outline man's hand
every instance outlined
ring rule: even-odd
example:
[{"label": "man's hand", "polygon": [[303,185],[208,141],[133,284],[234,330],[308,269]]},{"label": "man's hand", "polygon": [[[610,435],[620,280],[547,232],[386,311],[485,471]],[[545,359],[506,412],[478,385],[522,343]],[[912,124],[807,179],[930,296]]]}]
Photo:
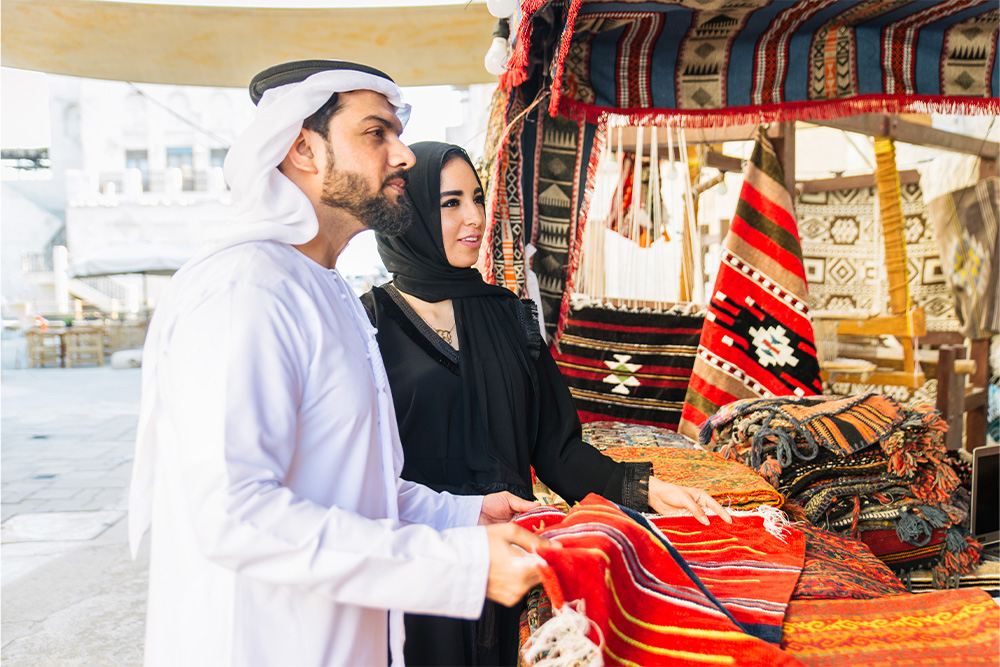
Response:
[{"label": "man's hand", "polygon": [[540,583],[540,577],[533,557],[529,555],[536,547],[561,547],[558,543],[543,539],[514,524],[506,523],[500,523],[486,526],[489,543],[490,562],[486,594],[487,598],[509,607],[518,602],[530,588]]},{"label": "man's hand", "polygon": [[680,509],[687,510],[703,524],[708,525],[709,521],[703,508],[708,508],[727,522],[732,524],[732,519],[723,507],[704,490],[690,487],[684,487],[665,482],[655,477],[650,476],[649,481],[648,503],[655,512],[665,515],[676,515]]},{"label": "man's hand", "polygon": [[478,525],[488,525],[510,521],[516,514],[530,510],[540,506],[538,502],[528,501],[505,491],[484,496],[484,498]]}]

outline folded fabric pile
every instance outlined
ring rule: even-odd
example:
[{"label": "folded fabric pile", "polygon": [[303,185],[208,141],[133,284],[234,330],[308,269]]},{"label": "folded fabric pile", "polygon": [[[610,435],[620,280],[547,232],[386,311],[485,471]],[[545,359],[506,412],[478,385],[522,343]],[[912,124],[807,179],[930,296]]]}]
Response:
[{"label": "folded fabric pile", "polygon": [[[545,562],[541,567],[544,586],[557,620],[566,603],[572,602],[593,624],[587,637],[601,647],[606,664],[665,665],[737,664],[778,666],[801,664],[795,658],[778,650],[783,619],[804,560],[804,538],[800,532],[776,522],[779,511],[769,508],[736,516],[732,525],[715,518],[705,527],[690,516],[646,518],[592,494],[566,513],[548,507],[524,513],[514,522],[562,545],[562,549],[544,548],[537,552]],[[544,611],[540,598],[535,606],[537,617]],[[535,623],[526,613],[527,630]]]},{"label": "folded fabric pile", "polygon": [[981,546],[967,534],[968,496],[950,464],[943,443],[946,424],[933,409],[925,407],[905,408],[886,395],[868,394],[849,397],[788,397],[740,400],[725,406],[706,422],[699,436],[702,446],[728,459],[743,462],[767,479],[786,499],[786,511],[800,506],[803,517],[815,525],[860,539],[897,574],[920,568],[933,568],[944,578],[950,575],[971,572],[981,556]]}]

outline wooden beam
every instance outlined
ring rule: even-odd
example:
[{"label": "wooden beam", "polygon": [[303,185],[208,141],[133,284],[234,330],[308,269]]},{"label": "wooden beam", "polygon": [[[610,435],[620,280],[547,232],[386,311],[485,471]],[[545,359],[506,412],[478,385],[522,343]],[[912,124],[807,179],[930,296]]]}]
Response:
[{"label": "wooden beam", "polygon": [[902,336],[909,335],[920,337],[926,333],[926,320],[924,311],[922,307],[915,307],[908,316],[904,314],[893,314],[877,316],[866,319],[838,319],[837,336],[874,336],[885,335]]},{"label": "wooden beam", "polygon": [[903,143],[984,157],[995,160],[1000,150],[1000,144],[979,138],[938,129],[903,119],[891,114],[864,114],[836,119],[803,121],[816,125],[872,136],[888,137]]},{"label": "wooden beam", "polygon": [[298,59],[339,58],[363,63],[381,69],[403,86],[488,83],[498,80],[484,70],[483,57],[490,45],[496,22],[482,2],[432,6],[302,9],[146,4],[92,0],[1,0],[0,39],[3,45],[0,61],[5,66],[72,76],[149,83],[245,88],[254,74],[271,65]]},{"label": "wooden beam", "polygon": [[[824,179],[818,179],[806,181],[798,181],[797,186],[799,192],[806,194],[851,189],[870,188],[876,185],[874,174],[863,174],[852,176],[841,176]],[[899,172],[900,183],[903,185],[919,183],[920,175],[917,170],[905,170]]]}]

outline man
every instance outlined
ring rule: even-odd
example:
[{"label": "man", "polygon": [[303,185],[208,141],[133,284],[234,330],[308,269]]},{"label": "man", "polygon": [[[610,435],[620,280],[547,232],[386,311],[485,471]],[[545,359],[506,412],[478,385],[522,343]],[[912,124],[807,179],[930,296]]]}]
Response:
[{"label": "man", "polygon": [[355,294],[335,269],[336,259],[353,235],[369,227],[387,233],[404,230],[409,218],[402,194],[413,155],[398,138],[410,110],[390,77],[369,67],[334,61],[301,61],[266,69],[250,83],[257,117],[230,150],[224,167],[238,209],[225,239],[204,251],[177,273],[153,320],[144,352],[142,406],[130,502],[130,539],[133,550],[152,521],[146,664],[197,665],[375,665],[402,659],[401,610],[476,618],[486,597],[511,605],[539,578],[523,553],[544,542],[529,533],[501,521],[533,505],[508,494],[469,498],[440,494],[398,477],[403,463],[392,403],[374,333]]}]

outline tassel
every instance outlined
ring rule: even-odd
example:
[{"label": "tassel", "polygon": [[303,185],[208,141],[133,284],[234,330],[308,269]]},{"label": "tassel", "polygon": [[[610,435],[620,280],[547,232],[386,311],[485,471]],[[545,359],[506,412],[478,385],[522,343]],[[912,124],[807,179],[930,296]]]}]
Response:
[{"label": "tassel", "polygon": [[[527,665],[535,667],[604,667],[602,652],[604,641],[600,629],[585,615],[585,605],[583,599],[575,602],[568,602],[560,608],[554,609],[554,616],[535,631],[529,638],[522,649],[522,655]],[[600,640],[600,646],[588,638],[591,625],[596,629]]]}]

